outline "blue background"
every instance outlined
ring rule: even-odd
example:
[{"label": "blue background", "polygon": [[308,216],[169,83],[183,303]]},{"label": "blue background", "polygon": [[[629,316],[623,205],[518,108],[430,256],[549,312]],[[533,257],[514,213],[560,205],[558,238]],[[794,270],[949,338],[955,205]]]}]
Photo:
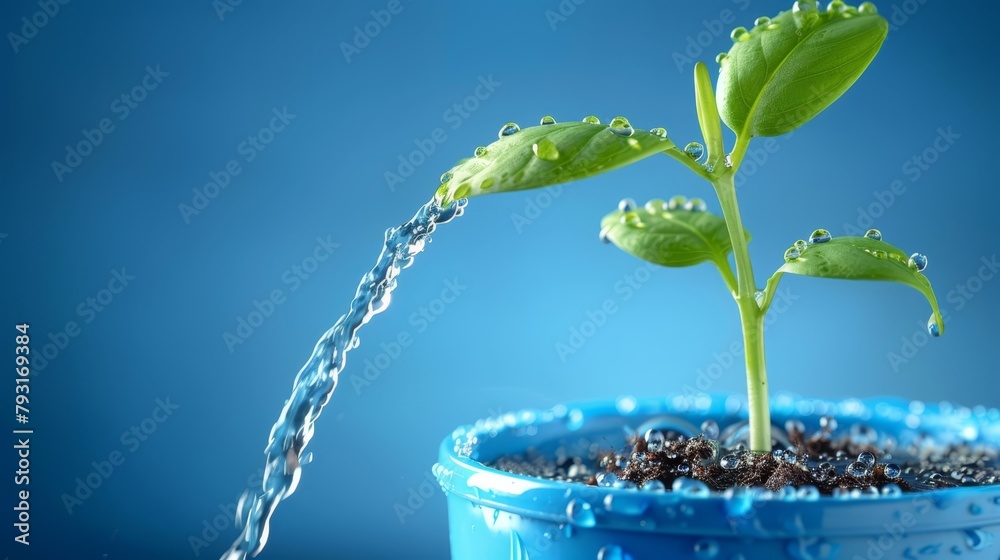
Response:
[{"label": "blue background", "polygon": [[[19,558],[217,558],[237,533],[222,510],[235,501],[262,465],[265,440],[297,372],[316,340],[346,308],[361,275],[375,262],[385,228],[403,222],[431,195],[443,170],[492,140],[506,120],[532,126],[546,113],[560,120],[626,115],[638,128],[665,126],[679,145],[698,138],[689,56],[709,62],[729,45],[728,30],[787,8],[787,2],[713,0],[672,7],[652,2],[579,3],[560,2],[405,3],[377,35],[348,57],[342,49],[388,2],[244,2],[220,17],[209,0],[152,6],[134,2],[68,3],[16,52],[3,47],[0,249],[3,353],[13,354],[15,322],[30,322],[34,356],[72,320],[81,329],[31,380],[31,548],[11,543],[14,452],[2,445],[4,553]],[[680,193],[711,198],[708,187],[668,158],[652,159],[566,188],[473,199],[463,218],[441,228],[413,268],[404,271],[391,308],[368,326],[318,427],[299,490],[278,509],[263,558],[431,558],[447,556],[446,501],[438,491],[401,521],[396,507],[427,482],[439,442],[453,427],[490,414],[570,400],[679,392],[739,340],[738,314],[711,268],[658,270],[627,299],[617,284],[643,265],[597,239],[599,219],[625,195],[643,200]],[[820,226],[842,235],[870,206],[887,241],[930,256],[928,274],[950,319],[947,335],[929,344],[921,333],[930,309],[917,292],[901,286],[785,278],[792,312],[777,315],[767,340],[772,388],[820,397],[896,395],[1000,407],[994,362],[1000,294],[995,282],[972,280],[996,253],[995,129],[991,78],[996,7],[955,8],[942,1],[899,0],[879,6],[896,24],[873,66],[841,100],[792,136],[777,138],[766,160],[739,191],[759,282],[780,264],[785,247]],[[73,171],[58,179],[51,166],[105,117],[116,127]],[[222,338],[276,288],[285,298],[244,343],[230,350]],[[70,514],[60,498],[117,450],[125,460]],[[575,352],[561,357],[555,349],[609,297],[619,309]],[[243,170],[195,216],[178,210],[232,159]],[[249,163],[238,147],[284,107],[296,117]],[[168,74],[123,120],[111,104],[157,65]],[[349,381],[403,331],[414,339],[369,385]],[[404,182],[389,186],[385,176],[438,128],[445,137]],[[293,290],[283,275],[312,254],[320,236],[341,245]],[[134,450],[120,436],[152,415],[158,398],[179,406]],[[960,136],[916,179],[907,162],[931,148],[942,127]],[[123,269],[135,278],[99,313],[77,313]],[[32,1],[4,2],[0,28],[16,33],[40,6]],[[708,387],[712,392],[745,392],[739,361]],[[475,94],[481,77],[500,84],[461,119],[450,109]],[[451,304],[434,303],[449,280],[466,286]],[[920,346],[906,363],[890,363],[889,352],[902,353],[905,338]],[[896,179],[907,189],[887,205],[876,196]],[[12,426],[13,381],[4,383],[4,423]],[[440,312],[426,328],[410,317],[423,306]],[[713,25],[729,9],[736,22]],[[217,536],[205,528],[215,520],[224,526]],[[196,556],[191,537],[206,540]]]}]

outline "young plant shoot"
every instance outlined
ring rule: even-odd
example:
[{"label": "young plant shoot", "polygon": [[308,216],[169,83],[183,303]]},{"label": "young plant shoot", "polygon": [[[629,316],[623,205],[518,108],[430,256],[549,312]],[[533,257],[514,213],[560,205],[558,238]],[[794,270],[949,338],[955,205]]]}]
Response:
[{"label": "young plant shoot", "polygon": [[[715,92],[707,66],[698,62],[694,72],[695,104],[703,141],[677,147],[663,128],[637,130],[622,116],[605,125],[592,115],[579,122],[558,123],[550,116],[543,117],[539,126],[522,129],[510,122],[500,129],[499,139],[442,175],[437,197],[442,206],[476,195],[538,188],[581,179],[618,168],[662,152],[712,185],[723,215],[709,214],[702,199],[678,197],[650,201],[641,208],[627,198],[601,221],[601,238],[644,260],[667,267],[684,267],[709,262],[719,270],[738,307],[745,347],[751,451],[771,451],[770,417],[764,346],[764,318],[784,273],[824,278],[894,281],[915,288],[927,298],[933,313],[927,325],[931,335],[942,335],[945,326],[930,283],[922,274],[928,258],[916,253],[910,255],[882,240],[882,234],[873,228],[862,237],[836,237],[819,228],[806,239],[796,241],[785,253],[784,261],[762,287],[755,278],[748,249],[749,235],[743,224],[733,182],[752,138],[785,135],[809,121],[845,93],[871,63],[887,35],[888,23],[869,1],[853,7],[835,0],[822,12],[813,0],[801,0],[774,18],[759,17],[750,30],[738,26],[732,33],[733,47],[717,57],[720,69]],[[723,140],[722,122],[735,133],[735,142],[728,151]]]}]

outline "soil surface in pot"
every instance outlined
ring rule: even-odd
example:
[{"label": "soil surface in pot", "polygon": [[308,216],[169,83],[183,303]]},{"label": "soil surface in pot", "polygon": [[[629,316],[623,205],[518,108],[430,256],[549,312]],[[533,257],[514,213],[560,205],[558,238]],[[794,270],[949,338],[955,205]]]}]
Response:
[{"label": "soil surface in pot", "polygon": [[523,455],[502,457],[487,465],[510,473],[598,486],[663,490],[674,488],[677,481],[699,480],[715,491],[736,487],[763,487],[774,492],[786,487],[827,495],[897,494],[954,487],[997,484],[1000,479],[1000,461],[997,448],[975,447],[964,444],[943,445],[924,437],[903,447],[862,424],[854,424],[845,434],[837,435],[837,421],[831,417],[823,417],[819,432],[807,433],[800,421],[789,420],[783,430],[773,429],[776,442],[773,453],[757,454],[746,449],[746,421],[721,430],[714,420],[705,421],[698,437],[686,437],[675,430],[651,428],[642,434],[630,433],[625,448],[614,450],[599,442],[590,443],[587,457],[567,455],[561,447],[553,454],[542,454],[530,449]]}]

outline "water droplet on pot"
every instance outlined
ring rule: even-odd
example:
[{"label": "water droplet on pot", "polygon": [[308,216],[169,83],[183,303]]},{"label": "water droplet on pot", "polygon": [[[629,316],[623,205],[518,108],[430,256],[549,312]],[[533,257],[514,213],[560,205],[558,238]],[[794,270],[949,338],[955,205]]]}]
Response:
[{"label": "water droplet on pot", "polygon": [[624,212],[630,212],[636,210],[636,204],[633,198],[624,198],[620,200],[618,206],[618,210]]},{"label": "water droplet on pot", "polygon": [[453,175],[451,172],[444,172],[440,177],[440,183],[442,184],[446,184],[452,179]]},{"label": "water droplet on pot", "polygon": [[931,315],[928,321],[927,326],[928,332],[931,336],[936,337],[940,337],[940,328],[935,319],[934,315]]},{"label": "water droplet on pot", "polygon": [[544,116],[540,119],[540,125],[552,125],[556,124],[556,120],[551,116],[548,115]]},{"label": "water droplet on pot", "polygon": [[502,127],[498,133],[498,137],[502,138],[506,136],[512,135],[520,131],[520,127],[515,123],[509,122]]},{"label": "water droplet on pot", "polygon": [[667,133],[666,129],[661,127],[657,127],[650,130],[650,134],[657,136],[661,138],[667,138]]},{"label": "water droplet on pot", "polygon": [[647,212],[652,213],[659,213],[664,211],[668,209],[667,202],[661,199],[650,199],[644,206]]},{"label": "water droplet on pot", "polygon": [[866,451],[859,454],[857,458],[857,461],[863,464],[868,468],[870,468],[874,466],[876,462],[876,458],[874,454],[868,451]]},{"label": "water droplet on pot", "polygon": [[785,251],[784,258],[785,262],[792,262],[798,259],[800,255],[800,253],[795,247],[791,247]]},{"label": "water droplet on pot", "polygon": [[597,560],[632,560],[632,557],[619,546],[611,544],[604,546],[598,551]]},{"label": "water droplet on pot", "polygon": [[863,15],[875,15],[878,13],[877,8],[874,3],[868,2],[862,2],[858,7],[858,12]]},{"label": "water droplet on pot", "polygon": [[809,243],[822,243],[829,242],[832,238],[831,234],[827,230],[823,229],[817,229],[809,236]]},{"label": "water droplet on pot", "polygon": [[720,461],[720,466],[724,469],[729,470],[737,468],[740,464],[740,460],[738,456],[734,454],[729,454],[722,457]]},{"label": "water droplet on pot", "polygon": [[684,208],[685,210],[695,212],[703,212],[707,211],[707,205],[703,199],[697,198],[692,198],[685,203]]},{"label": "water droplet on pot", "polygon": [[701,159],[704,154],[704,149],[703,145],[697,142],[690,142],[685,146],[684,150],[687,155],[696,161]]},{"label": "water droplet on pot", "polygon": [[664,433],[655,429],[650,429],[644,434],[644,439],[649,449],[654,451],[661,450],[666,440]]},{"label": "water droplet on pot", "polygon": [[882,236],[881,232],[877,229],[869,229],[864,236],[869,239],[880,241],[882,240]]},{"label": "water droplet on pot", "polygon": [[808,501],[814,501],[820,499],[820,492],[815,486],[807,485],[799,488],[796,494],[797,498]]},{"label": "water droplet on pot", "polygon": [[570,521],[575,524],[584,527],[594,527],[596,524],[596,517],[591,506],[588,502],[575,498],[567,504],[566,513]]},{"label": "water droplet on pot", "polygon": [[683,208],[687,200],[684,196],[674,196],[669,200],[668,205],[668,210],[677,210]]},{"label": "water droplet on pot", "polygon": [[743,27],[738,27],[733,29],[730,36],[733,41],[737,42],[745,40],[749,37],[749,32]]},{"label": "water droplet on pot", "polygon": [[707,496],[709,493],[709,489],[707,485],[700,481],[683,477],[675,479],[672,485],[672,491],[682,495],[691,496]]},{"label": "water droplet on pot", "polygon": [[754,22],[755,27],[758,26],[765,26],[770,25],[771,21],[769,17],[758,17]]},{"label": "water droplet on pot", "polygon": [[980,551],[992,545],[993,541],[993,537],[992,533],[979,529],[964,530],[966,543],[969,548],[974,551]]},{"label": "water droplet on pot", "polygon": [[665,492],[666,488],[663,482],[655,479],[645,482],[642,487],[642,490],[652,492]]},{"label": "water droplet on pot", "polygon": [[589,115],[582,119],[582,122],[589,124],[600,124],[600,119],[597,117],[593,115]]},{"label": "water droplet on pot", "polygon": [[719,552],[719,546],[714,540],[708,539],[703,539],[698,541],[694,545],[694,553],[696,558],[701,559],[709,559],[716,558]]},{"label": "water droplet on pot", "polygon": [[611,121],[609,128],[613,133],[627,137],[633,134],[634,130],[627,119],[622,116],[618,116]]},{"label": "water droplet on pot", "polygon": [[700,427],[702,433],[706,438],[711,439],[718,439],[720,431],[718,423],[715,420],[709,419],[703,422]]},{"label": "water droplet on pot", "polygon": [[533,144],[532,149],[535,156],[546,161],[555,161],[559,159],[559,153],[555,144],[550,140],[546,138],[542,138],[537,143]]},{"label": "water droplet on pot", "polygon": [[901,474],[901,468],[897,464],[889,463],[884,466],[884,474],[889,478],[893,479],[898,478]]},{"label": "water droplet on pot", "polygon": [[868,472],[867,465],[857,461],[852,463],[846,468],[845,473],[852,476],[856,477],[860,477],[865,476]]},{"label": "water droplet on pot", "polygon": [[928,264],[928,260],[926,256],[919,253],[913,253],[910,257],[908,261],[908,266],[912,269],[921,272],[925,270]]},{"label": "water droplet on pot", "polygon": [[[608,494],[604,499],[604,503],[605,507],[608,511],[630,516],[640,515],[645,512],[649,505],[649,499],[641,493],[635,492],[626,493]],[[630,487],[634,488],[634,484]],[[623,486],[627,488],[630,486]]]},{"label": "water droplet on pot", "polygon": [[487,148],[483,146],[480,146],[475,149],[474,153],[474,157],[479,158],[484,157],[488,152]]}]

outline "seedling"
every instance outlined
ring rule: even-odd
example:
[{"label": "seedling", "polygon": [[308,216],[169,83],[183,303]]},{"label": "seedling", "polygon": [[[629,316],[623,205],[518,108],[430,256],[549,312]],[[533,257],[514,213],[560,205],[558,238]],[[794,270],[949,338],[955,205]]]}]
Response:
[{"label": "seedling", "polygon": [[[684,267],[709,262],[717,268],[738,306],[744,337],[752,451],[769,452],[771,444],[763,321],[782,276],[787,273],[824,278],[893,281],[918,289],[933,307],[927,330],[936,337],[944,332],[944,323],[930,283],[922,273],[928,258],[916,253],[910,255],[884,241],[879,231],[870,229],[864,237],[836,237],[819,228],[808,239],[798,240],[784,253],[784,261],[761,289],[755,280],[748,249],[749,234],[744,228],[733,183],[752,138],[787,134],[813,118],[840,97],[861,75],[874,58],[888,33],[888,23],[868,1],[856,7],[834,0],[821,12],[813,0],[798,0],[791,9],[772,18],[759,17],[750,30],[738,26],[732,33],[733,47],[715,59],[720,66],[716,96],[706,64],[698,62],[694,72],[696,107],[703,143],[692,142],[679,149],[662,127],[645,131],[633,128],[627,119],[618,116],[605,125],[592,115],[580,122],[558,123],[548,115],[535,127],[520,129],[514,122],[502,126],[497,142],[476,149],[473,156],[443,174],[436,197],[443,206],[470,196],[537,188],[586,178],[662,152],[711,184],[722,208],[722,216],[710,214],[701,199],[650,200],[641,208],[628,198],[602,220],[601,238],[644,260],[667,267]],[[722,121],[735,133],[735,143],[729,152],[724,145]]]}]

